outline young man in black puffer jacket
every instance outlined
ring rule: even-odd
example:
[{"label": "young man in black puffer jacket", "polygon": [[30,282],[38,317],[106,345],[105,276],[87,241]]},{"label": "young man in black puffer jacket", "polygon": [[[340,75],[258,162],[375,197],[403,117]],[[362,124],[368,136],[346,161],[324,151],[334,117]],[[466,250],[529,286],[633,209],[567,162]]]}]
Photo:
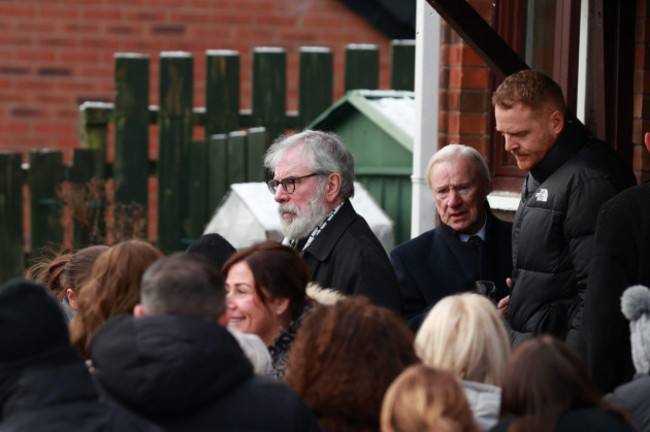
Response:
[{"label": "young man in black puffer jacket", "polygon": [[520,169],[529,171],[523,183],[521,202],[514,218],[512,238],[513,267],[512,286],[507,313],[514,343],[538,333],[550,333],[565,341],[569,346],[580,351],[579,335],[597,214],[601,205],[622,190],[636,183],[630,167],[625,165],[610,146],[590,136],[584,127],[576,121],[567,120],[567,110],[560,87],[551,79],[539,72],[527,70],[510,75],[495,91],[492,101],[495,108],[496,128],[504,137],[506,150],[514,156]]}]

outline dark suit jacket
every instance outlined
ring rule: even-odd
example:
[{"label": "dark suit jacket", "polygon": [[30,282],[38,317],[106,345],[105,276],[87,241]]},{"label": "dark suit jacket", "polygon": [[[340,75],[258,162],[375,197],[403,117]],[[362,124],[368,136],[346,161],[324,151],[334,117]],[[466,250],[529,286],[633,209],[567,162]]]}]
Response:
[{"label": "dark suit jacket", "polygon": [[312,272],[312,279],[322,287],[335,289],[346,294],[363,295],[368,297],[373,303],[387,307],[399,313],[401,309],[400,293],[392,266],[383,247],[370,228],[365,219],[357,214],[348,199],[324,229],[302,253]]},{"label": "dark suit jacket", "polygon": [[512,224],[497,219],[486,205],[487,213],[486,239],[479,248],[466,242],[461,242],[453,229],[444,224],[398,246],[391,251],[390,256],[398,281],[402,295],[404,315],[413,330],[417,330],[431,307],[443,297],[461,292],[474,290],[474,282],[478,280],[492,280],[496,285],[498,298],[505,297],[509,292],[504,280],[512,274],[511,237]]},{"label": "dark suit jacket", "polygon": [[630,380],[635,372],[631,356],[629,323],[621,313],[620,298],[624,290],[632,285],[639,284],[650,286],[650,181],[643,184],[630,188],[620,193],[601,206],[596,224],[594,246],[586,293],[582,328],[584,359],[596,384],[602,392],[611,391],[614,387]]}]

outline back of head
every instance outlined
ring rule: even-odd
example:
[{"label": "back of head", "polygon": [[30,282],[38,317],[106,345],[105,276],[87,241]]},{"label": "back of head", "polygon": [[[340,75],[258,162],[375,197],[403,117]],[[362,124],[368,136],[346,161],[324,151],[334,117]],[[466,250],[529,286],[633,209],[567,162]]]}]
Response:
[{"label": "back of head", "polygon": [[557,110],[566,116],[567,110],[562,91],[558,84],[549,77],[543,73],[531,70],[524,70],[513,74],[506,78],[498,87],[495,91],[492,97],[492,104],[506,110],[519,103],[538,112],[547,112]]},{"label": "back of head", "polygon": [[139,240],[129,240],[117,244],[111,247],[97,258],[93,266],[89,280],[83,286],[77,300],[78,310],[76,316],[70,323],[71,341],[86,356],[91,337],[94,333],[108,318],[121,314],[131,314],[135,305],[139,304],[140,290],[140,281],[145,270],[154,262],[163,256],[159,250],[147,242]]},{"label": "back of head", "polygon": [[297,134],[279,137],[266,153],[264,160],[264,166],[273,173],[277,164],[287,150],[297,148],[310,160],[310,168],[312,172],[329,174],[338,173],[341,177],[341,185],[339,193],[339,197],[344,200],[354,195],[354,158],[336,134],[313,130],[308,130]]},{"label": "back of head", "polygon": [[[73,253],[65,252],[58,253],[50,252],[53,254],[52,258],[46,258],[41,260],[29,268],[28,273],[28,277],[33,279],[42,284],[49,289],[60,299],[64,296],[66,289],[64,282],[64,270],[66,265],[72,257]],[[51,254],[47,253],[43,256],[48,256]]]},{"label": "back of head", "polygon": [[465,293],[444,298],[437,303],[429,313],[421,326],[415,339],[415,348],[418,355],[426,365],[450,370],[461,379],[500,386],[502,372],[510,353],[510,345],[508,335],[503,320],[492,303],[486,297],[472,293]]},{"label": "back of head", "polygon": [[383,401],[381,415],[381,432],[418,432],[422,431],[451,432],[473,432],[479,430],[474,421],[472,413],[466,400],[464,390],[456,379],[449,372],[420,364],[412,366],[407,369],[395,379],[387,391]]},{"label": "back of head", "polygon": [[80,249],[74,253],[66,264],[64,269],[64,273],[63,277],[65,289],[73,289],[78,296],[79,290],[89,278],[95,261],[101,254],[109,249],[109,247],[105,245],[95,245]]},{"label": "back of head", "polygon": [[14,279],[7,282],[0,287],[0,371],[8,372],[35,366],[64,363],[71,361],[79,361],[79,357],[70,345],[67,325],[62,311],[56,301],[46,288],[37,283],[20,279]]},{"label": "back of head", "polygon": [[502,384],[502,400],[500,417],[512,416],[521,418],[515,423],[515,431],[544,431],[553,430],[559,416],[569,410],[579,408],[601,407],[602,403],[585,367],[576,353],[561,341],[548,334],[527,340],[515,348],[506,366]]},{"label": "back of head", "polygon": [[386,308],[373,305],[363,297],[353,297],[341,300],[332,305],[318,307],[305,318],[299,330],[289,357],[288,372],[284,379],[297,391],[319,419],[323,426],[334,429],[357,428],[377,429],[382,398],[389,385],[406,367],[417,362],[412,343],[412,334],[402,319]]},{"label": "back of head", "polygon": [[223,267],[223,273],[226,277],[231,267],[240,262],[246,262],[250,268],[255,280],[255,290],[262,301],[266,302],[268,296],[261,288],[265,289],[272,297],[285,297],[289,299],[289,307],[292,321],[302,315],[308,302],[308,298],[306,294],[306,287],[311,279],[311,272],[306,262],[294,249],[273,241],[264,241],[238,251],[227,260]]},{"label": "back of head", "polygon": [[237,250],[223,237],[216,233],[209,233],[203,235],[190,245],[186,251],[188,253],[193,253],[202,255],[211,260],[217,269],[221,269],[226,260]]},{"label": "back of head", "polygon": [[625,290],[621,298],[621,308],[623,315],[630,321],[630,338],[633,363],[638,374],[650,374],[650,289],[642,285],[635,285]]},{"label": "back of head", "polygon": [[431,179],[431,173],[435,165],[442,162],[453,162],[465,158],[473,164],[476,174],[478,178],[485,190],[486,195],[491,191],[491,177],[489,169],[484,157],[475,149],[472,147],[460,144],[448,144],[434,153],[428,163],[425,180],[428,187],[432,190]]},{"label": "back of head", "polygon": [[225,311],[225,290],[223,277],[210,260],[200,255],[178,252],[167,257],[162,258],[150,266],[143,275],[140,290],[140,302],[145,315],[160,315],[167,314],[171,315],[190,316],[216,321]]}]

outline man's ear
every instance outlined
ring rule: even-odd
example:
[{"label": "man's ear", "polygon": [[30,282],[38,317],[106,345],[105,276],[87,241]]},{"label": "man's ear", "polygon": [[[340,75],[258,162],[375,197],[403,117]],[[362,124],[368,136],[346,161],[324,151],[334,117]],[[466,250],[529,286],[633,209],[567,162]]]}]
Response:
[{"label": "man's ear", "polygon": [[549,117],[549,126],[552,132],[557,136],[561,134],[564,128],[565,117],[559,110],[554,110]]},{"label": "man's ear", "polygon": [[133,310],[133,314],[135,318],[141,318],[146,316],[142,307],[139,303],[135,305]]},{"label": "man's ear", "polygon": [[325,187],[325,198],[328,203],[331,203],[337,200],[340,191],[341,185],[342,180],[340,174],[334,173],[327,176]]}]

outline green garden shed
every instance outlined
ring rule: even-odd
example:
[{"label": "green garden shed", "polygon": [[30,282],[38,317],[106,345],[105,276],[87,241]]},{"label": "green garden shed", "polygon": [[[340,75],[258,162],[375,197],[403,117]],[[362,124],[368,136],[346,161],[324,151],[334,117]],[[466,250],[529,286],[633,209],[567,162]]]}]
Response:
[{"label": "green garden shed", "polygon": [[395,224],[395,245],[410,239],[411,211],[411,184],[413,143],[415,126],[415,114],[414,91],[380,90],[352,90],[312,122],[306,128],[334,132],[339,135],[354,156],[356,180],[362,184]]}]

